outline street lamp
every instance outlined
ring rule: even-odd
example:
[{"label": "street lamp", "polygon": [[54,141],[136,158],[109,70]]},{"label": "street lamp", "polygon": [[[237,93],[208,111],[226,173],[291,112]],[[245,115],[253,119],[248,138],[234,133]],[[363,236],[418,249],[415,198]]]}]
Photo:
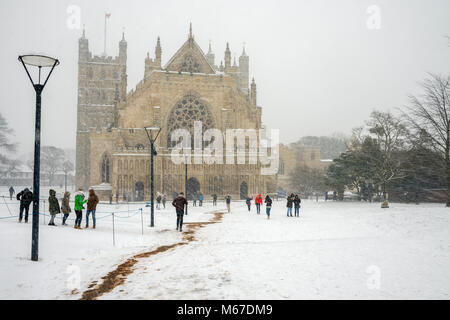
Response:
[{"label": "street lamp", "polygon": [[[151,199],[151,222],[150,227],[154,227],[154,166],[153,157],[157,155],[157,153],[154,147],[154,143],[158,137],[159,134],[161,130],[161,128],[157,127],[144,127],[145,130],[147,134],[150,144],[150,177]],[[153,132],[157,132],[155,138],[153,138]]]},{"label": "street lamp", "polygon": [[[188,188],[187,184],[188,178],[188,157],[186,154],[185,159],[185,196],[187,201],[188,199],[188,192],[187,194]],[[188,215],[188,206],[186,203],[185,215]]]},{"label": "street lamp", "polygon": [[[33,189],[33,205],[32,228],[32,244],[31,261],[38,261],[38,247],[39,225],[39,204],[40,174],[40,144],[41,110],[41,94],[54,68],[59,64],[59,60],[51,57],[40,55],[23,55],[18,57],[19,60],[23,65],[36,93],[36,104],[35,127],[35,137],[34,160]],[[34,82],[28,70],[27,66],[38,67],[38,83]],[[41,84],[41,71],[43,67],[46,68],[51,68],[43,84]]]}]

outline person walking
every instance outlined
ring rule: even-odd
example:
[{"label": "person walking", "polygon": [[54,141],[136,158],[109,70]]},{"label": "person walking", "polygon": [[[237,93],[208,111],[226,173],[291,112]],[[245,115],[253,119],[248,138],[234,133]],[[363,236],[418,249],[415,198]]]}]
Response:
[{"label": "person walking", "polygon": [[288,216],[292,217],[292,210],[294,195],[292,194],[288,196],[287,201],[287,216],[290,217]]},{"label": "person walking", "polygon": [[269,195],[266,195],[264,202],[266,205],[266,209],[267,219],[270,219],[270,215],[272,204],[272,200]]},{"label": "person walking", "polygon": [[25,209],[25,223],[28,223],[29,208],[31,203],[33,200],[33,193],[27,188],[26,188],[20,192],[16,195],[16,200],[20,201],[19,222],[20,224],[22,222],[23,212]]},{"label": "person walking", "polygon": [[293,200],[294,206],[294,213],[295,217],[299,217],[299,212],[301,200],[297,194],[296,194]]},{"label": "person walking", "polygon": [[230,213],[231,197],[230,195],[227,195],[225,198],[227,209],[228,213]]},{"label": "person walking", "polygon": [[99,198],[98,197],[95,193],[94,189],[89,189],[89,194],[87,202],[86,222],[86,230],[89,226],[89,216],[92,214],[93,229],[97,228],[96,227],[96,214],[95,216],[96,211],[96,207],[99,202]]},{"label": "person walking", "polygon": [[9,189],[10,199],[11,201],[13,196],[15,192],[15,191],[12,185]]},{"label": "person walking", "polygon": [[112,204],[113,198],[113,196],[112,191],[109,195],[109,204]]},{"label": "person walking", "polygon": [[251,210],[251,205],[252,197],[249,196],[251,195],[247,195],[246,199],[246,203],[248,208],[249,213]]},{"label": "person walking", "polygon": [[162,198],[160,194],[159,193],[158,191],[156,200],[157,202],[156,209],[158,209],[159,211],[160,207],[160,206]]},{"label": "person walking", "polygon": [[80,224],[81,226],[82,218],[82,211],[84,208],[84,204],[89,200],[85,200],[85,196],[82,189],[80,188],[76,194],[75,197],[74,212],[75,210],[76,216],[74,228],[77,229],[81,229]]},{"label": "person walking", "polygon": [[51,189],[49,191],[49,196],[48,200],[49,206],[49,212],[51,216],[50,221],[48,225],[51,226],[56,226],[56,224],[54,222],[54,221],[56,214],[61,213],[60,208],[58,200],[56,197],[56,193],[55,190]]},{"label": "person walking", "polygon": [[183,219],[185,206],[189,205],[188,204],[187,200],[185,199],[184,194],[183,192],[180,192],[178,196],[173,200],[172,205],[175,207],[177,216],[176,229],[182,232]]},{"label": "person walking", "polygon": [[203,194],[201,193],[200,192],[198,198],[199,202],[199,206],[201,207],[203,202]]},{"label": "person walking", "polygon": [[257,214],[260,214],[260,209],[261,205],[263,202],[263,200],[261,194],[260,194],[255,198],[255,202]]},{"label": "person walking", "polygon": [[70,203],[70,192],[66,191],[64,194],[61,204],[61,210],[63,214],[62,226],[63,225],[67,225],[66,222],[70,212],[71,212]]},{"label": "person walking", "polygon": [[193,194],[193,205],[195,208],[197,200],[197,195],[195,191]]},{"label": "person walking", "polygon": [[216,206],[217,204],[217,194],[213,194],[212,198],[213,196],[213,206]]},{"label": "person walking", "polygon": [[162,200],[163,208],[165,209],[166,202],[167,198],[166,194],[163,194]]},{"label": "person walking", "polygon": [[118,205],[119,199],[119,191],[117,190],[115,196],[116,202]]}]

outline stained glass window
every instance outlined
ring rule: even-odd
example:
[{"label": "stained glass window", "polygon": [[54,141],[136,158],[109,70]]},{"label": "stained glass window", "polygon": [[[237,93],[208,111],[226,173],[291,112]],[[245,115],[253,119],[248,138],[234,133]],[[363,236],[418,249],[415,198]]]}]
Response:
[{"label": "stained glass window", "polygon": [[171,134],[174,129],[185,129],[190,132],[192,140],[191,146],[193,147],[194,129],[194,121],[202,121],[202,128],[203,132],[208,129],[214,128],[214,121],[210,112],[203,102],[201,102],[194,94],[188,94],[179,100],[173,108],[168,119],[167,129],[168,135],[167,146],[172,147],[176,145],[176,142],[171,142]]}]

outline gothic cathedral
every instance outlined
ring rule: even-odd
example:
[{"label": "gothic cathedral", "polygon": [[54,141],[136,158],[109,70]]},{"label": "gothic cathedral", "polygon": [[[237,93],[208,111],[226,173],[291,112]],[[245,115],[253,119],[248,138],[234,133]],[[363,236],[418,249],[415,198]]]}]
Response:
[{"label": "gothic cathedral", "polygon": [[[165,193],[169,199],[176,193],[185,190],[185,164],[174,164],[171,158],[171,131],[184,127],[192,133],[194,121],[202,121],[203,129],[216,128],[223,132],[227,129],[261,129],[261,107],[257,105],[255,80],[249,84],[249,59],[244,48],[237,66],[235,58],[232,65],[230,48],[227,43],[224,60],[216,67],[215,56],[210,47],[206,56],[195,40],[191,28],[186,41],[166,64],[162,67],[162,47],[158,36],[154,59],[146,54],[144,76],[134,89],[127,93],[127,43],[123,35],[119,45],[118,57],[102,56],[93,56],[89,50],[89,43],[84,31],[79,41],[77,122],[76,151],[76,186],[84,190],[93,187],[104,200],[111,194],[139,201],[150,199],[150,150],[149,141],[144,127],[154,126],[162,129],[155,143],[157,154],[154,167],[154,180],[155,192]],[[261,175],[261,164],[227,164],[188,164],[188,178],[187,183],[188,197],[200,192],[207,198],[216,193],[219,198],[229,194],[235,199],[260,193],[276,192],[276,176]]]}]

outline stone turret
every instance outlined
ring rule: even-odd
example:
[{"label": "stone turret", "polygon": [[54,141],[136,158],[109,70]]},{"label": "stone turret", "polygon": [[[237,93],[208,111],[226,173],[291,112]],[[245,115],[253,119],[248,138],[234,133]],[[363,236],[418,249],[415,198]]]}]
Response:
[{"label": "stone turret", "polygon": [[150,73],[154,70],[161,70],[161,57],[162,51],[160,42],[160,38],[158,35],[157,42],[155,49],[155,59],[150,58],[150,55],[147,51],[147,56],[145,60],[145,65],[144,78],[148,77]]},{"label": "stone turret", "polygon": [[155,48],[155,63],[158,64],[159,68],[161,68],[161,59],[162,51],[160,43],[160,37],[158,36],[157,40],[157,44]]},{"label": "stone turret", "polygon": [[85,36],[85,29],[83,28],[82,36],[80,37],[78,42],[79,44],[79,61],[88,61],[90,57],[89,50],[89,42],[87,38]]},{"label": "stone turret", "polygon": [[231,67],[231,52],[229,47],[229,43],[227,41],[226,47],[224,59],[225,66],[225,71],[229,68]]},{"label": "stone turret", "polygon": [[243,50],[241,55],[239,58],[240,82],[239,80],[240,85],[240,89],[244,94],[248,94],[249,80],[249,58],[245,51],[245,47],[244,45]]},{"label": "stone turret", "polygon": [[206,58],[209,64],[216,69],[215,66],[215,55],[212,51],[211,46],[211,40],[209,43],[209,49],[207,55],[206,53]]},{"label": "stone turret", "polygon": [[256,107],[257,101],[257,95],[256,84],[254,79],[253,77],[251,85],[251,89],[250,96],[252,105]]}]

